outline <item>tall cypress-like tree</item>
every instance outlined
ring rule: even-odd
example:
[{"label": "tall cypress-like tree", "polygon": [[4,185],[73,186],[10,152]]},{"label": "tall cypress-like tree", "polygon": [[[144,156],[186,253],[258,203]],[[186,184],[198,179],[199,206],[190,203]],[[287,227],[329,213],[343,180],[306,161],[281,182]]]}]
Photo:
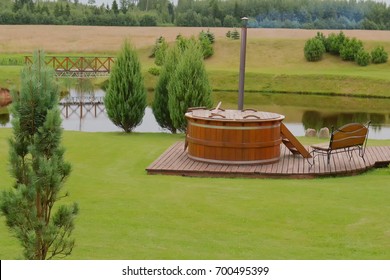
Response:
[{"label": "tall cypress-like tree", "polygon": [[119,8],[117,3],[116,0],[114,0],[112,4],[112,10],[116,16],[119,12]]},{"label": "tall cypress-like tree", "polygon": [[168,87],[169,96],[168,97],[168,106],[173,124],[175,128],[181,131],[186,131],[187,122],[186,121],[185,114],[190,107],[212,107],[211,92],[211,88],[206,70],[204,65],[202,49],[199,43],[193,40],[193,44],[188,44],[179,60],[175,70],[172,75],[169,82]]},{"label": "tall cypress-like tree", "polygon": [[170,116],[170,112],[168,106],[168,100],[169,96],[168,91],[168,85],[174,71],[175,71],[179,58],[181,51],[177,45],[173,48],[169,49],[157,83],[154,94],[154,100],[152,105],[153,113],[157,122],[161,127],[169,130],[173,133],[176,133],[176,129],[174,125]]},{"label": "tall cypress-like tree", "polygon": [[54,206],[56,202],[68,195],[61,192],[63,186],[71,171],[71,165],[64,160],[64,149],[61,145],[62,132],[60,112],[58,108],[59,91],[55,82],[53,70],[46,66],[43,52],[37,50],[33,57],[33,64],[25,67],[21,73],[21,85],[20,92],[13,94],[13,104],[11,109],[12,115],[13,135],[9,142],[10,146],[9,154],[11,175],[16,179],[13,190],[3,192],[0,201],[1,210],[6,219],[7,225],[19,240],[24,250],[24,258],[29,259],[51,259],[55,257],[63,257],[71,254],[75,241],[70,237],[74,226],[74,219],[78,212],[78,204]]},{"label": "tall cypress-like tree", "polygon": [[135,127],[141,123],[147,106],[146,97],[147,96],[143,78],[141,71],[141,67],[138,56],[135,50],[128,41],[125,41],[119,54],[116,60],[109,79],[109,84],[104,101],[108,116],[115,125],[121,128],[126,132],[131,132]]}]

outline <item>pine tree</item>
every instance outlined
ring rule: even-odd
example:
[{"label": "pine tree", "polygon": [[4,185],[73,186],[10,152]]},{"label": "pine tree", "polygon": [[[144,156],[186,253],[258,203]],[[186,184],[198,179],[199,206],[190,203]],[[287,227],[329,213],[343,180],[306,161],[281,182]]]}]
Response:
[{"label": "pine tree", "polygon": [[10,140],[10,150],[9,154],[11,175],[16,179],[13,190],[3,192],[0,201],[1,210],[6,219],[7,225],[19,240],[24,250],[24,258],[29,259],[51,259],[55,257],[63,257],[71,254],[75,241],[70,237],[74,227],[74,219],[78,212],[77,204],[67,206],[63,205],[54,207],[55,203],[67,195],[62,193],[63,186],[71,171],[71,165],[64,161],[64,150],[61,144],[62,133],[60,112],[58,108],[59,91],[54,78],[53,70],[47,67],[44,61],[44,53],[39,51],[34,53],[33,64],[26,66],[21,73],[21,84],[20,93],[13,94],[12,114],[13,136]]},{"label": "pine tree", "polygon": [[69,3],[66,3],[65,10],[65,12],[64,13],[67,18],[69,18],[71,15],[71,11]]},{"label": "pine tree", "polygon": [[230,34],[230,38],[234,40],[239,40],[240,38],[240,34],[236,28],[234,28],[234,29]]},{"label": "pine tree", "polygon": [[117,3],[116,0],[114,0],[112,4],[112,10],[116,16],[117,15],[119,14],[119,8]]},{"label": "pine tree", "polygon": [[126,0],[119,0],[119,4],[121,12],[125,15],[128,10],[128,1]]},{"label": "pine tree", "polygon": [[154,94],[154,100],[152,105],[153,113],[157,122],[161,127],[169,130],[173,133],[176,133],[176,129],[171,119],[169,110],[168,105],[168,96],[169,98],[168,89],[168,85],[170,80],[179,60],[180,52],[179,48],[176,46],[169,50],[160,74],[159,79],[156,86]]},{"label": "pine tree", "polygon": [[146,92],[143,77],[141,71],[141,67],[138,56],[134,48],[130,45],[128,41],[125,41],[119,54],[116,60],[109,79],[109,83],[106,95],[104,101],[108,116],[115,125],[121,128],[126,132],[131,132],[136,126],[140,124],[144,115],[146,106]]},{"label": "pine tree", "polygon": [[185,114],[190,107],[211,107],[212,103],[211,98],[211,88],[205,68],[203,58],[201,47],[198,42],[194,41],[194,43],[187,46],[177,64],[176,69],[172,74],[168,86],[169,97],[168,98],[168,105],[172,121],[175,128],[181,131],[186,131],[187,121],[186,123]]}]

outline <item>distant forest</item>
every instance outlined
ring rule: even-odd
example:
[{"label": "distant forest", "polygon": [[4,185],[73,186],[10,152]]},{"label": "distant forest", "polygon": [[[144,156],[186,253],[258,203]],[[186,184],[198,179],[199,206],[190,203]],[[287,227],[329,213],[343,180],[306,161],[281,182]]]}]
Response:
[{"label": "distant forest", "polygon": [[59,0],[55,1],[35,0],[0,0],[0,24],[39,24],[72,25],[128,26],[190,26],[213,27],[240,27],[241,17],[245,16],[249,17],[248,26],[254,28],[290,28],[313,29],[359,29],[390,30],[390,8],[384,3],[369,1],[345,0],[179,0],[176,7],[168,0],[113,0],[111,5],[95,6],[95,0],[88,0],[88,4],[83,4],[76,0]]}]

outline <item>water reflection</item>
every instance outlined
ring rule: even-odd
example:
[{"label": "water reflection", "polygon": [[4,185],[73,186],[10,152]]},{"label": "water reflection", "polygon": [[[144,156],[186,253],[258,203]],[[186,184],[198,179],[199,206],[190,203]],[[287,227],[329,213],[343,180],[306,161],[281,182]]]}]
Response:
[{"label": "water reflection", "polygon": [[330,127],[334,126],[336,128],[341,126],[347,123],[357,122],[358,123],[365,123],[370,119],[372,123],[371,127],[374,129],[380,129],[382,125],[386,123],[386,115],[377,113],[365,113],[361,112],[353,113],[342,113],[324,114],[318,111],[304,111],[302,118],[302,123],[305,128],[313,128],[317,130],[323,127]]},{"label": "water reflection", "polygon": [[[63,121],[62,125],[65,130],[72,130],[90,132],[108,132],[123,131],[122,129],[114,125],[108,118],[103,102],[105,92],[102,90],[96,90],[91,94],[81,93],[76,89],[71,89],[68,95],[61,99],[60,106]],[[145,110],[145,114],[141,124],[134,129],[135,132],[169,132],[169,131],[160,127],[155,119],[151,108],[147,107]]]},{"label": "water reflection", "polygon": [[[279,113],[286,116],[284,122],[294,135],[299,136],[305,136],[305,129],[312,128],[318,130],[323,127],[339,127],[347,123],[354,122],[366,123],[370,119],[372,122],[369,138],[374,139],[390,139],[390,115],[387,108],[390,108],[390,100],[370,100],[354,98],[329,97],[313,96],[295,96],[296,102],[286,102],[286,99],[291,98],[291,95],[276,94],[270,95],[252,93],[248,95],[246,107],[251,107],[259,110]],[[70,130],[90,132],[106,132],[123,131],[114,125],[108,118],[103,104],[104,90],[94,90],[92,84],[86,81],[79,80],[78,86],[70,85],[75,87],[69,89],[69,94],[62,98],[60,108],[63,120],[63,126],[65,130]],[[141,124],[133,130],[136,132],[169,132],[159,126],[154,117],[152,110],[148,107],[145,112],[145,115]],[[222,100],[225,108],[236,108],[235,104],[229,104],[230,95],[237,95],[234,93],[216,93],[216,100]],[[0,108],[0,126],[10,127],[10,116],[6,110]],[[357,112],[339,112],[333,108],[330,109],[325,103],[329,99],[332,104],[341,103],[340,107],[347,107]],[[313,105],[305,103],[314,103],[316,102],[318,109],[312,110]]]},{"label": "water reflection", "polygon": [[[0,111],[0,126],[5,127],[10,121],[10,116],[8,112],[9,111],[2,113]],[[1,110],[1,106],[0,108]]]}]

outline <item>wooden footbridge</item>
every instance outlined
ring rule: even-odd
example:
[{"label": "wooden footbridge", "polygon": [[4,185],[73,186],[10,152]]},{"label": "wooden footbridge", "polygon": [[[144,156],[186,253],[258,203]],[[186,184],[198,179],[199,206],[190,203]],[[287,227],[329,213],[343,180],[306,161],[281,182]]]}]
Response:
[{"label": "wooden footbridge", "polygon": [[[114,57],[69,57],[53,56],[51,57],[46,57],[46,64],[52,67],[55,71],[57,77],[78,78],[85,78],[102,77],[109,76],[114,62]],[[27,64],[32,63],[32,56],[25,56],[25,63]]]}]

